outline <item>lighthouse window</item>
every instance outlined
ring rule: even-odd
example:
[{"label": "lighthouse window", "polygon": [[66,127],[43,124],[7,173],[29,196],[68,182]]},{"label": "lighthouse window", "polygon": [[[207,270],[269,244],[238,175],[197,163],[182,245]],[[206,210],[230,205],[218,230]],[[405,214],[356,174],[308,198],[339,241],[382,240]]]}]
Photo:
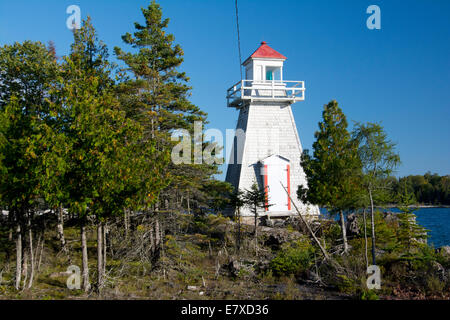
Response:
[{"label": "lighthouse window", "polygon": [[266,67],[266,80],[281,80],[281,68],[273,67]]}]

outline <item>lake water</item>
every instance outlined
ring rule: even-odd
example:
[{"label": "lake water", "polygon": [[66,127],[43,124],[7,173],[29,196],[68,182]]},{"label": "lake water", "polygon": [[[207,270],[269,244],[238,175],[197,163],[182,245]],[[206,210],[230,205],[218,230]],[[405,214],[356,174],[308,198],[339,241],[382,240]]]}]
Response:
[{"label": "lake water", "polygon": [[[450,246],[450,208],[420,208],[413,212],[417,217],[417,222],[422,226],[429,230],[428,233],[429,237],[428,239],[428,243],[436,248],[443,246]],[[390,208],[385,211],[399,212],[398,208]],[[325,209],[321,209],[321,212],[324,216],[328,216]],[[337,221],[339,219],[336,217]]]}]

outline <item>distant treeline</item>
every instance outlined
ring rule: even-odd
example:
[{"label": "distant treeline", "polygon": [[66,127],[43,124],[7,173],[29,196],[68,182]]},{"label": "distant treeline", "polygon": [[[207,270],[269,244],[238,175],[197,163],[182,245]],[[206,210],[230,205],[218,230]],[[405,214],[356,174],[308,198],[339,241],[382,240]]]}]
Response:
[{"label": "distant treeline", "polygon": [[412,175],[400,178],[391,177],[392,181],[392,191],[394,195],[401,194],[405,188],[408,192],[413,194],[417,203],[419,204],[440,205],[450,205],[450,175],[440,176],[437,174],[432,174],[428,172],[424,175]]}]

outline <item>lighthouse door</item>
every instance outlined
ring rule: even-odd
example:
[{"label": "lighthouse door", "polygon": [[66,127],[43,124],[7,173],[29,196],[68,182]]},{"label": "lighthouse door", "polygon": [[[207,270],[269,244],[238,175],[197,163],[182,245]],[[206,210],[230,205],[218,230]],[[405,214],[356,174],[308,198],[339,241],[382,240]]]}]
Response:
[{"label": "lighthouse door", "polygon": [[271,156],[264,161],[266,175],[264,180],[267,194],[267,198],[269,206],[267,211],[272,212],[281,212],[290,211],[290,202],[287,193],[290,193],[290,168],[288,160],[278,156]]}]

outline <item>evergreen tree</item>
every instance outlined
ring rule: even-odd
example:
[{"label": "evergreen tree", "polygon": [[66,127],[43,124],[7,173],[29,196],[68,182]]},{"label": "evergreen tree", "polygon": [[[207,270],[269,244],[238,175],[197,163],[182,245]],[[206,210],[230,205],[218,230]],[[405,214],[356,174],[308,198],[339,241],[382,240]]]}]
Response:
[{"label": "evergreen tree", "polygon": [[31,287],[33,283],[34,268],[32,257],[33,253],[32,240],[33,240],[32,225],[33,213],[39,197],[39,183],[38,168],[41,161],[41,153],[33,148],[33,141],[43,136],[39,125],[52,120],[48,112],[49,89],[56,76],[57,66],[53,58],[44,45],[39,42],[26,41],[21,44],[6,45],[0,49],[0,156],[2,166],[0,184],[0,197],[9,209],[10,221],[14,221],[16,233],[16,271],[15,288],[19,289],[21,282],[22,269],[27,270],[28,259],[31,263],[29,282],[23,283],[23,287]]},{"label": "evergreen tree", "polygon": [[258,253],[258,235],[257,231],[259,215],[259,209],[266,209],[270,207],[270,203],[268,205],[267,190],[261,190],[255,182],[248,191],[246,189],[243,195],[243,200],[246,206],[250,208],[251,211],[254,216],[254,230],[255,248],[255,252]]},{"label": "evergreen tree", "polygon": [[[124,43],[132,48],[132,52],[126,52],[120,48],[116,47],[115,52],[118,58],[124,65],[120,72],[120,83],[117,89],[122,108],[126,111],[127,115],[140,122],[145,129],[146,136],[157,140],[157,152],[170,152],[174,145],[170,137],[174,131],[182,129],[187,130],[194,142],[191,146],[193,150],[195,142],[194,125],[196,121],[206,124],[206,114],[189,101],[191,87],[187,86],[189,79],[184,72],[178,71],[183,61],[183,51],[179,44],[174,44],[174,36],[166,31],[170,19],[163,19],[161,7],[153,0],[148,7],[141,9],[146,23],[135,23],[135,33],[127,33],[121,37]],[[188,164],[180,164],[168,163],[166,168],[162,168],[161,173],[165,174],[170,184],[162,192],[156,210],[162,205],[168,206],[172,203],[176,203],[177,208],[186,202],[189,213],[193,204],[198,208],[207,203],[214,202],[215,194],[211,192],[211,185],[227,188],[218,181],[210,178],[214,175],[219,173],[218,167],[215,163],[211,164],[195,161],[191,152],[192,163]],[[209,145],[205,143],[201,147],[202,151]]]},{"label": "evergreen tree", "polygon": [[[58,97],[53,106],[59,127],[57,131],[62,133],[66,150],[61,154],[62,162],[66,164],[61,181],[66,184],[64,188],[67,205],[72,212],[77,213],[80,221],[83,261],[83,287],[86,292],[90,288],[86,238],[85,229],[91,215],[97,221],[98,241],[97,247],[98,259],[98,290],[102,287],[105,262],[105,254],[102,250],[103,234],[103,225],[108,218],[122,213],[125,206],[136,207],[150,205],[156,201],[158,193],[165,185],[164,177],[160,173],[161,169],[169,159],[156,152],[156,141],[144,137],[144,128],[136,121],[127,117],[116,97],[114,84],[111,78],[112,67],[108,60],[107,47],[97,39],[96,33],[88,17],[81,29],[74,31],[74,42],[69,56],[65,57],[59,82],[54,90]],[[46,170],[53,170],[47,166]]]},{"label": "evergreen tree", "polygon": [[417,249],[424,247],[426,243],[427,235],[427,230],[421,226],[416,221],[416,216],[414,213],[415,209],[409,206],[414,203],[413,195],[407,191],[405,184],[403,187],[404,191],[399,198],[400,208],[401,213],[398,214],[399,226],[397,236],[398,244],[396,250],[402,252],[401,257],[409,261],[410,260],[415,258]]},{"label": "evergreen tree", "polygon": [[236,240],[238,250],[240,249],[241,241],[241,215],[240,211],[242,207],[244,207],[245,203],[244,192],[238,189],[237,189],[232,193],[230,195],[229,203],[234,209],[235,207],[235,220],[237,223],[238,230],[237,231],[237,242]]},{"label": "evergreen tree", "polygon": [[315,134],[316,140],[313,145],[314,152],[312,157],[306,149],[302,157],[302,165],[306,173],[308,184],[308,189],[300,186],[298,190],[298,195],[300,200],[325,207],[333,214],[338,213],[340,216],[342,235],[345,253],[348,249],[344,216],[344,211],[354,208],[360,191],[359,184],[361,169],[361,164],[357,152],[357,145],[351,138],[350,134],[347,129],[348,124],[344,114],[336,101],[332,101],[324,106],[323,117],[323,121],[319,123],[319,130]]}]

